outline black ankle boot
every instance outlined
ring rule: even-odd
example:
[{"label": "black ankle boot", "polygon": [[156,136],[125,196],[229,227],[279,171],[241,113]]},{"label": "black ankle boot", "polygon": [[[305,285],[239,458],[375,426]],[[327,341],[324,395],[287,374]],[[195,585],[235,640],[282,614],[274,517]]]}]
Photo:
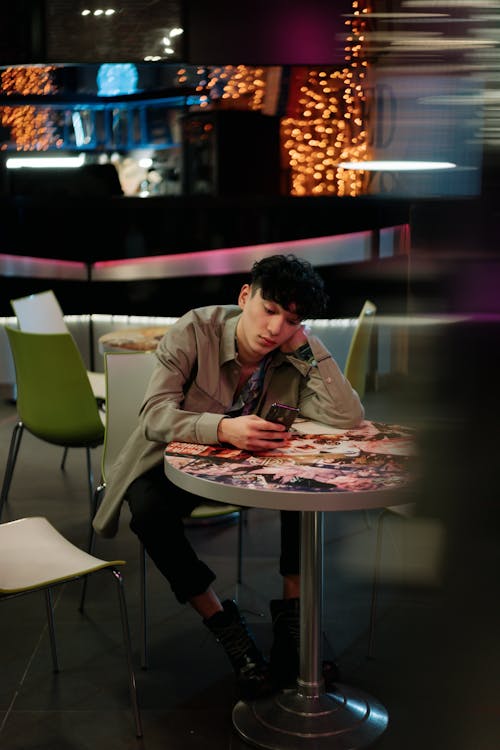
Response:
[{"label": "black ankle boot", "polygon": [[[273,628],[273,642],[270,657],[270,672],[273,685],[278,689],[294,688],[299,674],[300,658],[300,599],[271,600],[270,605]],[[323,661],[322,670],[326,691],[330,690],[339,676],[338,666],[332,661]]]},{"label": "black ankle boot", "polygon": [[255,643],[254,639],[237,607],[235,601],[227,600],[222,603],[223,611],[217,613],[203,622],[208,627],[225,650],[235,671],[240,694],[243,699],[251,699],[261,697],[272,693],[272,687],[269,677],[269,667]]}]

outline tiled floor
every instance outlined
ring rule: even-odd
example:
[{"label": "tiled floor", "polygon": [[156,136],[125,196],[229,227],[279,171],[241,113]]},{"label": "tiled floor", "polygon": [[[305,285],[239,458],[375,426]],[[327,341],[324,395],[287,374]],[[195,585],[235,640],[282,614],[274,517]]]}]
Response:
[{"label": "tiled floor", "polygon": [[[324,654],[338,659],[343,680],[376,696],[389,710],[390,726],[375,745],[382,750],[442,749],[467,750],[498,750],[500,712],[496,586],[499,568],[494,566],[497,536],[489,533],[480,516],[472,515],[476,537],[468,536],[453,514],[440,513],[444,473],[433,474],[431,459],[420,487],[423,517],[409,524],[389,517],[384,535],[383,580],[374,660],[366,659],[368,619],[377,512],[327,514],[325,547]],[[0,625],[0,749],[5,750],[198,750],[243,750],[249,746],[235,734],[230,717],[235,698],[230,666],[220,648],[189,608],[178,605],[153,566],[149,566],[150,614],[150,668],[142,671],[139,663],[138,543],[128,528],[126,511],[117,538],[97,541],[96,555],[127,560],[124,571],[144,732],[143,740],[136,740],[129,702],[116,595],[106,574],[90,581],[85,615],[78,612],[79,583],[57,590],[56,616],[61,672],[52,674],[43,598],[34,595],[3,603]],[[25,434],[3,521],[30,515],[44,515],[74,543],[84,546],[88,520],[83,451],[71,450],[65,473],[58,468],[62,451]],[[244,535],[244,588],[237,594],[260,644],[268,651],[271,637],[267,601],[281,593],[277,569],[278,520],[276,512],[249,510]],[[199,552],[218,573],[218,590],[225,596],[235,596],[237,526],[233,524],[190,529]],[[425,421],[417,408],[372,395],[367,398],[367,417],[374,418]],[[14,405],[4,400],[0,405],[0,460],[3,467],[16,414]],[[437,464],[443,447],[440,438],[429,454]],[[431,561],[434,551],[444,552],[443,565]],[[96,450],[93,464],[98,475],[100,454]],[[348,750],[340,739],[331,750]],[[445,574],[437,584],[435,574]]]}]

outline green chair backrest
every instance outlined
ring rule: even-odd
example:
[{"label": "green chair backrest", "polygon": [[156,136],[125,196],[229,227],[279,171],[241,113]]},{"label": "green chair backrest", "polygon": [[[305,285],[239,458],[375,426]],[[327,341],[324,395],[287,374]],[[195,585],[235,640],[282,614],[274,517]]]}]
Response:
[{"label": "green chair backrest", "polygon": [[370,347],[374,318],[377,308],[371,301],[366,300],[359,315],[358,319],[348,352],[344,370],[344,374],[361,399],[363,398],[366,386],[366,379],[368,367]]},{"label": "green chair backrest", "polygon": [[90,447],[102,444],[104,437],[104,428],[82,358],[72,336],[68,333],[29,333],[6,325],[5,329],[10,343],[16,374],[17,396],[17,410],[21,420],[28,431],[47,442],[69,447]]}]

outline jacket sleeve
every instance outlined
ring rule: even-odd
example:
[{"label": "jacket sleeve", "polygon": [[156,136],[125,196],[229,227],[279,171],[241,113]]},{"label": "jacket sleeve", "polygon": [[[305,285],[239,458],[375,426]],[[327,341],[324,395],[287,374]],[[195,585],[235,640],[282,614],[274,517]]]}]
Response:
[{"label": "jacket sleeve", "polygon": [[198,352],[203,334],[193,322],[189,314],[168,331],[158,345],[156,355],[158,359],[141,408],[140,421],[144,434],[148,440],[163,443],[174,439],[189,442],[208,444],[217,443],[217,428],[224,411],[224,405],[215,397],[205,393],[199,393],[198,398],[190,395],[191,412],[186,402],[186,394],[190,389],[197,390],[193,383],[198,365]]},{"label": "jacket sleeve", "polygon": [[301,359],[293,353],[287,356],[288,361],[300,372],[303,377],[299,395],[299,401],[300,415],[309,419],[319,421],[334,427],[345,428],[351,428],[356,426],[364,419],[364,408],[357,393],[352,387],[323,343],[316,336],[309,336],[308,340],[314,359],[312,363]]}]

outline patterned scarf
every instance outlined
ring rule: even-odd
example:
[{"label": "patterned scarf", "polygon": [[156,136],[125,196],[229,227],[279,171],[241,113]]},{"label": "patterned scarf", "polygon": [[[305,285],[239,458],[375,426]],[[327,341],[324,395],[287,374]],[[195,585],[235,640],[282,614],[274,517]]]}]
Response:
[{"label": "patterned scarf", "polygon": [[238,397],[228,412],[229,416],[237,416],[251,414],[255,409],[260,398],[262,391],[265,374],[268,366],[271,360],[271,352],[264,357],[257,369],[251,375],[243,387]]}]

